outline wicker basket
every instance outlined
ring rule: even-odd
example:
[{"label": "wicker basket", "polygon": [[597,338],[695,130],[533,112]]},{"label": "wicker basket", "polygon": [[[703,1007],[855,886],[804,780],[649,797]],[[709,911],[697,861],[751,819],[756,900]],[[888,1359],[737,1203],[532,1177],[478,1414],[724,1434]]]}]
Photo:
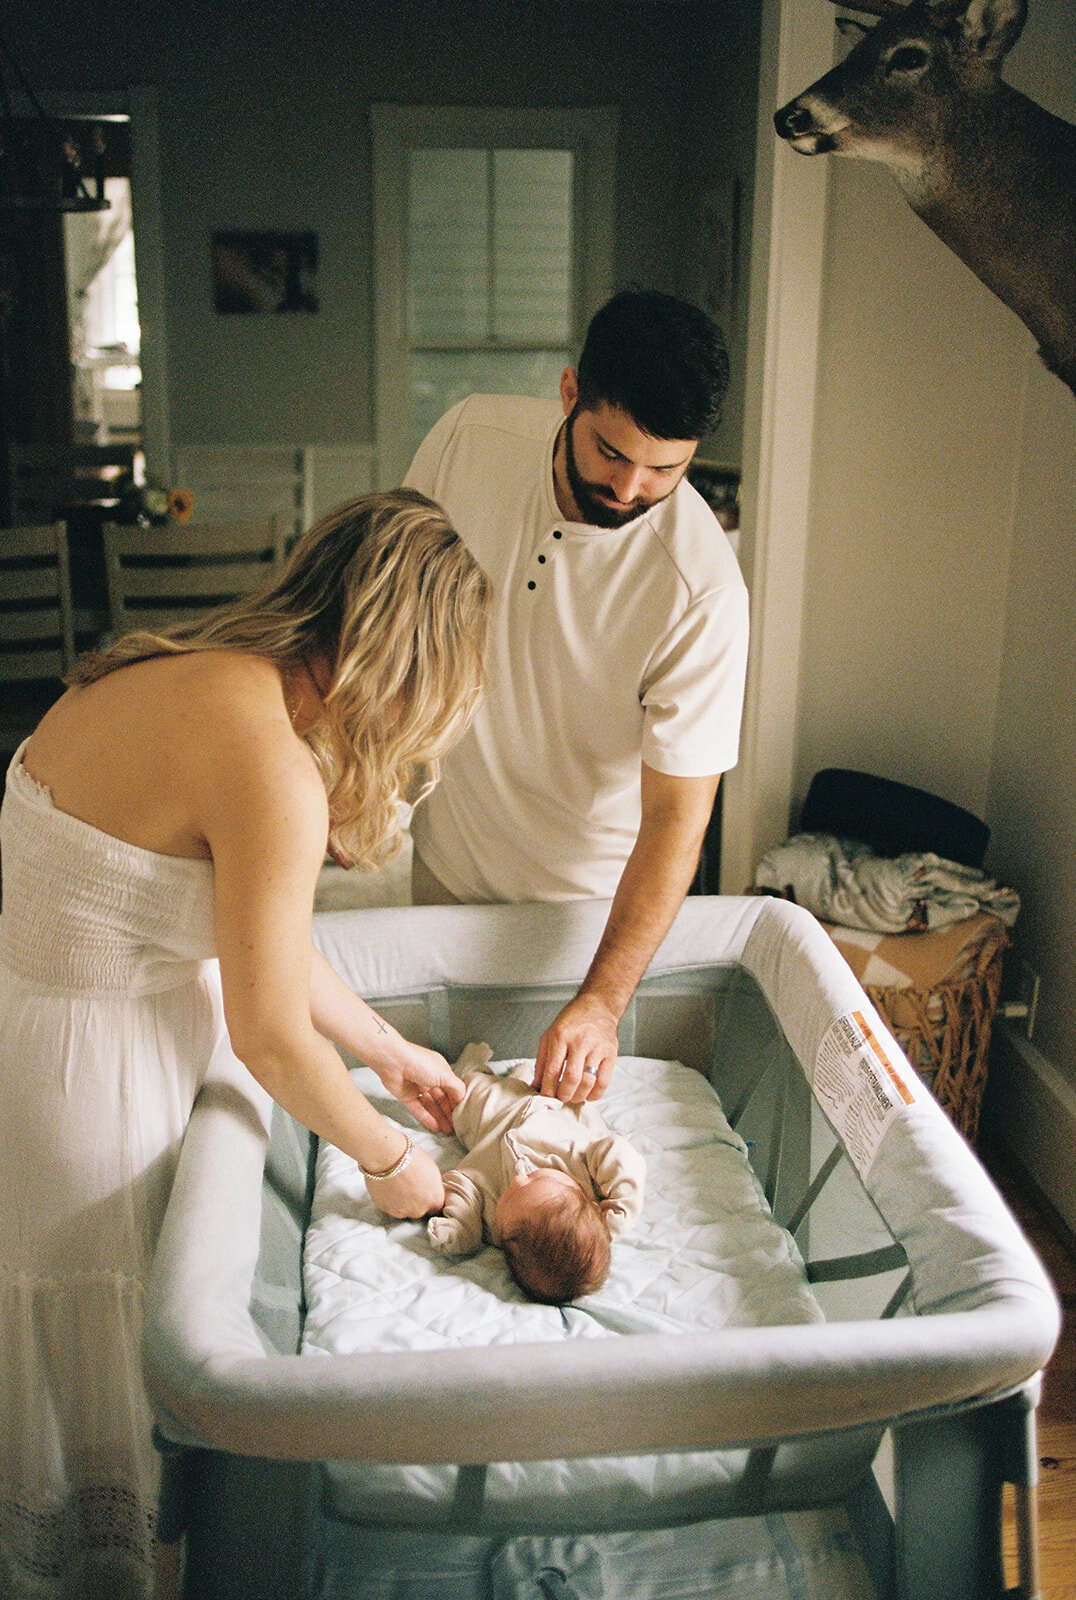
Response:
[{"label": "wicker basket", "polygon": [[[824,924],[899,1043],[959,1130],[973,1143],[976,1139],[987,1073],[990,1039],[1001,983],[1003,954],[1010,942],[1005,928],[996,918],[981,915],[938,932],[887,936],[868,953],[851,930]],[[872,982],[872,969],[884,955],[890,966],[909,966],[918,974],[913,982]]]},{"label": "wicker basket", "polygon": [[980,947],[973,972],[963,980],[943,982],[929,990],[867,986],[867,991],[901,1046],[960,1131],[973,1143],[976,1139],[987,1074],[990,1037],[1001,984],[1003,952],[1009,941],[1001,926],[999,938]]}]

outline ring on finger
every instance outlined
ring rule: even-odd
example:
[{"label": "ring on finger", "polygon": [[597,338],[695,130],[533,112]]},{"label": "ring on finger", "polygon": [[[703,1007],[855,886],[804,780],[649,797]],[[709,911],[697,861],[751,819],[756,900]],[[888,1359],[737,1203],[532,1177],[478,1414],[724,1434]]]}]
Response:
[{"label": "ring on finger", "polygon": [[588,1066],[583,1068],[584,1075],[592,1076],[596,1078],[598,1075],[598,1070],[596,1067]]}]

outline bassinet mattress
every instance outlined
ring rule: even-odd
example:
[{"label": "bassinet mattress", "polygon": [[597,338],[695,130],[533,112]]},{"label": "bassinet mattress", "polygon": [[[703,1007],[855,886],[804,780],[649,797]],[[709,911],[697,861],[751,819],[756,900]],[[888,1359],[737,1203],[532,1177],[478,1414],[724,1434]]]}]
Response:
[{"label": "bassinet mattress", "polygon": [[[727,1121],[716,1093],[700,1073],[676,1061],[621,1056],[601,1112],[611,1128],[629,1140],[647,1160],[644,1211],[633,1229],[614,1243],[610,1276],[599,1292],[564,1307],[535,1304],[513,1283],[501,1251],[487,1244],[473,1258],[447,1258],[431,1248],[422,1222],[391,1221],[374,1207],[355,1162],[324,1142],[318,1154],[313,1205],[304,1251],[305,1320],[302,1353],[317,1356],[602,1338],[645,1333],[713,1333],[722,1329],[822,1322],[796,1243],[772,1216],[743,1142]],[[568,1504],[584,1526],[586,1504],[618,1495],[628,1521],[647,1520],[647,1507],[727,1478],[730,1463],[711,1453],[498,1466],[485,1483],[488,1508],[525,1490],[530,1499],[548,1499],[549,1513],[562,1522]],[[329,1471],[336,1512],[372,1522],[397,1515],[410,1502],[409,1520],[439,1513],[455,1492],[455,1469],[335,1464]],[[403,1119],[445,1171],[463,1159],[464,1149]],[[368,1097],[391,1117],[401,1113],[372,1072],[359,1068],[353,1074]],[[509,1072],[517,1062],[494,1063],[492,1071]]]}]

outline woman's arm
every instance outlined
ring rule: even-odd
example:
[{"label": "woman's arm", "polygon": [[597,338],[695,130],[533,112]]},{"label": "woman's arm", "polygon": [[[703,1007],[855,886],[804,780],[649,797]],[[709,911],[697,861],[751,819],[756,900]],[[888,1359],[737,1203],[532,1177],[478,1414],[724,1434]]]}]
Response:
[{"label": "woman's arm", "polygon": [[[212,713],[198,754],[192,752],[194,807],[214,864],[216,933],[226,1019],[234,1051],[271,1096],[291,1115],[374,1173],[389,1170],[406,1150],[406,1134],[371,1107],[312,1018],[312,951],[310,932],[315,885],[324,855],[328,824],[326,795],[310,752],[290,731],[278,686],[255,672],[251,682],[223,686],[232,696]],[[417,1148],[404,1171],[370,1190],[376,1204],[391,1215],[419,1217],[440,1209],[444,1198],[441,1176],[431,1157]]]},{"label": "woman's arm", "polygon": [[314,1025],[323,1035],[375,1071],[387,1088],[422,1123],[433,1131],[449,1134],[453,1131],[452,1112],[465,1093],[464,1084],[440,1053],[407,1041],[349,988],[316,948],[313,952],[310,993],[310,1009]]}]

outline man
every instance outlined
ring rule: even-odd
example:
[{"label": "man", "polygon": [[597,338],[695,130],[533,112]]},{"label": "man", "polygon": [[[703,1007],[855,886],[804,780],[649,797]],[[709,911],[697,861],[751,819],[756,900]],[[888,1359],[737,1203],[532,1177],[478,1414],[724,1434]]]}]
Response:
[{"label": "man", "polygon": [[445,761],[441,783],[415,813],[413,890],[416,903],[612,898],[610,916],[585,981],[540,1040],[534,1085],[566,1102],[601,1097],[616,1065],[618,1021],[690,887],[721,775],[737,758],[748,636],[747,592],[724,531],[685,476],[700,438],[716,425],[729,374],[719,330],[698,309],[663,294],[632,290],[617,295],[594,317],[577,366],[561,375],[561,404],[503,396],[471,396],[442,417],[419,448],[405,481],[440,503],[494,583],[489,694],[470,731]]}]

